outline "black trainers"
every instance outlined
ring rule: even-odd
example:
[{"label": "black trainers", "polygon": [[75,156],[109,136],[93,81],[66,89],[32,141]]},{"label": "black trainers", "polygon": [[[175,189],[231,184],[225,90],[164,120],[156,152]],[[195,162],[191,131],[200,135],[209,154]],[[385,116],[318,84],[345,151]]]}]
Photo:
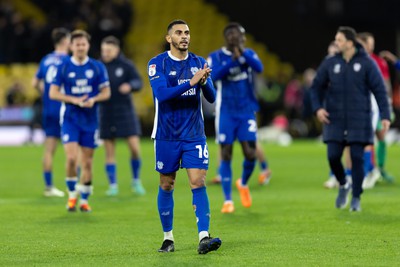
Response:
[{"label": "black trainers", "polygon": [[221,246],[222,242],[219,238],[205,237],[199,242],[198,251],[198,253],[201,254],[207,254],[208,252],[216,250]]},{"label": "black trainers", "polygon": [[166,239],[167,240],[164,240],[160,249],[158,249],[158,252],[173,252],[175,251],[174,246],[174,241]]}]

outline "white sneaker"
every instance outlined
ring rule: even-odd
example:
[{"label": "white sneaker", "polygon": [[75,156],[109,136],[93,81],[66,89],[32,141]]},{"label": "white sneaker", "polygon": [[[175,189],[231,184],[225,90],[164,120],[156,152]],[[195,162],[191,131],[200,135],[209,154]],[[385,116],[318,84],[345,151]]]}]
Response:
[{"label": "white sneaker", "polygon": [[65,195],[66,194],[62,191],[54,187],[49,188],[45,189],[44,194],[44,196],[49,197],[64,197]]},{"label": "white sneaker", "polygon": [[331,189],[336,188],[340,185],[339,184],[335,176],[333,175],[332,174],[326,182],[324,182],[324,187],[328,189]]},{"label": "white sneaker", "polygon": [[362,186],[363,189],[370,189],[374,187],[377,181],[378,181],[381,176],[380,172],[378,168],[375,168],[367,174],[364,178]]}]

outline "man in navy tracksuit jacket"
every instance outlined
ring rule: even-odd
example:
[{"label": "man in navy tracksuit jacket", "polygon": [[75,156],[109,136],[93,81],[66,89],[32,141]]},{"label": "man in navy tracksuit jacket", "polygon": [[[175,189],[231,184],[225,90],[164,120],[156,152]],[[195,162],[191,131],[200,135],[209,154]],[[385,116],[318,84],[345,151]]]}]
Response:
[{"label": "man in navy tracksuit jacket", "polygon": [[[320,121],[324,124],[323,131],[323,141],[327,144],[329,164],[340,185],[336,203],[336,208],[345,208],[348,201],[348,196],[352,188],[351,211],[361,211],[360,196],[362,192],[362,182],[364,177],[363,162],[363,152],[366,145],[373,143],[373,129],[371,119],[371,92],[375,97],[378,103],[383,129],[387,131],[390,125],[390,111],[383,79],[376,65],[356,40],[356,31],[349,27],[339,27],[335,37],[335,43],[339,49],[339,53],[324,60],[319,67],[311,88],[311,94],[313,110]],[[350,151],[352,163],[352,183],[346,180],[341,158],[345,146],[350,146]]]},{"label": "man in navy tracksuit jacket", "polygon": [[109,188],[105,194],[113,196],[118,194],[117,164],[115,154],[116,139],[122,138],[126,140],[130,153],[130,162],[132,178],[132,189],[135,194],[141,195],[145,194],[145,190],[141,182],[140,175],[141,160],[140,153],[140,142],[141,128],[139,118],[135,110],[134,103],[132,100],[132,92],[137,92],[143,87],[143,81],[137,69],[133,63],[122,55],[120,47],[120,42],[115,36],[107,36],[102,40],[101,47],[101,61],[105,64],[110,80],[111,94],[111,98],[107,101],[101,103],[99,111],[100,125],[100,138],[104,140],[105,153],[106,159],[105,169],[109,182]]}]

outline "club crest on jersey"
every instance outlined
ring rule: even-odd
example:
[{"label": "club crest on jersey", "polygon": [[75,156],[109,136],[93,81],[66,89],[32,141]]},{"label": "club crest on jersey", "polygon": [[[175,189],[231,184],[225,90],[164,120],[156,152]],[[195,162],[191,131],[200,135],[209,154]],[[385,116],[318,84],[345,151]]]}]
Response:
[{"label": "club crest on jersey", "polygon": [[341,65],[340,64],[336,64],[334,67],[333,72],[337,74],[340,73]]},{"label": "club crest on jersey", "polygon": [[359,72],[361,69],[361,64],[359,63],[355,63],[353,66],[353,68],[355,72]]},{"label": "club crest on jersey", "polygon": [[124,73],[123,68],[117,68],[115,71],[115,76],[117,77],[121,77],[123,74]]},{"label": "club crest on jersey", "polygon": [[149,76],[154,76],[156,73],[156,64],[152,64],[148,66],[150,67],[149,68],[148,72]]},{"label": "club crest on jersey", "polygon": [[90,69],[89,69],[85,71],[85,76],[89,79],[93,77],[94,73],[94,71]]},{"label": "club crest on jersey", "polygon": [[76,73],[74,72],[70,72],[68,75],[69,78],[74,78],[76,75]]},{"label": "club crest on jersey", "polygon": [[195,74],[196,73],[200,70],[196,67],[191,67],[191,71],[194,76]]}]

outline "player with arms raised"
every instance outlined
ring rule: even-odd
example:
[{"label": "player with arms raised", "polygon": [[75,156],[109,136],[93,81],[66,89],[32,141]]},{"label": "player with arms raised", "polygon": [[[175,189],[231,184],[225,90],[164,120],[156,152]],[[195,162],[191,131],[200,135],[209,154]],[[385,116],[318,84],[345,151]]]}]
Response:
[{"label": "player with arms raised", "polygon": [[168,25],[166,39],[170,46],[170,50],[151,59],[148,66],[149,79],[152,87],[155,106],[155,117],[152,135],[154,141],[156,164],[156,169],[160,174],[160,183],[158,195],[158,209],[164,233],[164,241],[158,252],[174,252],[174,238],[172,233],[173,225],[173,212],[174,204],[173,195],[176,173],[179,168],[186,168],[193,197],[192,201],[197,221],[199,239],[198,254],[205,254],[220,247],[222,241],[218,238],[213,238],[209,236],[210,208],[205,183],[209,160],[201,104],[201,92],[209,102],[215,102],[215,90],[209,76],[211,71],[204,59],[188,52],[190,41],[190,35],[189,28],[186,22],[181,20],[175,20]]}]

